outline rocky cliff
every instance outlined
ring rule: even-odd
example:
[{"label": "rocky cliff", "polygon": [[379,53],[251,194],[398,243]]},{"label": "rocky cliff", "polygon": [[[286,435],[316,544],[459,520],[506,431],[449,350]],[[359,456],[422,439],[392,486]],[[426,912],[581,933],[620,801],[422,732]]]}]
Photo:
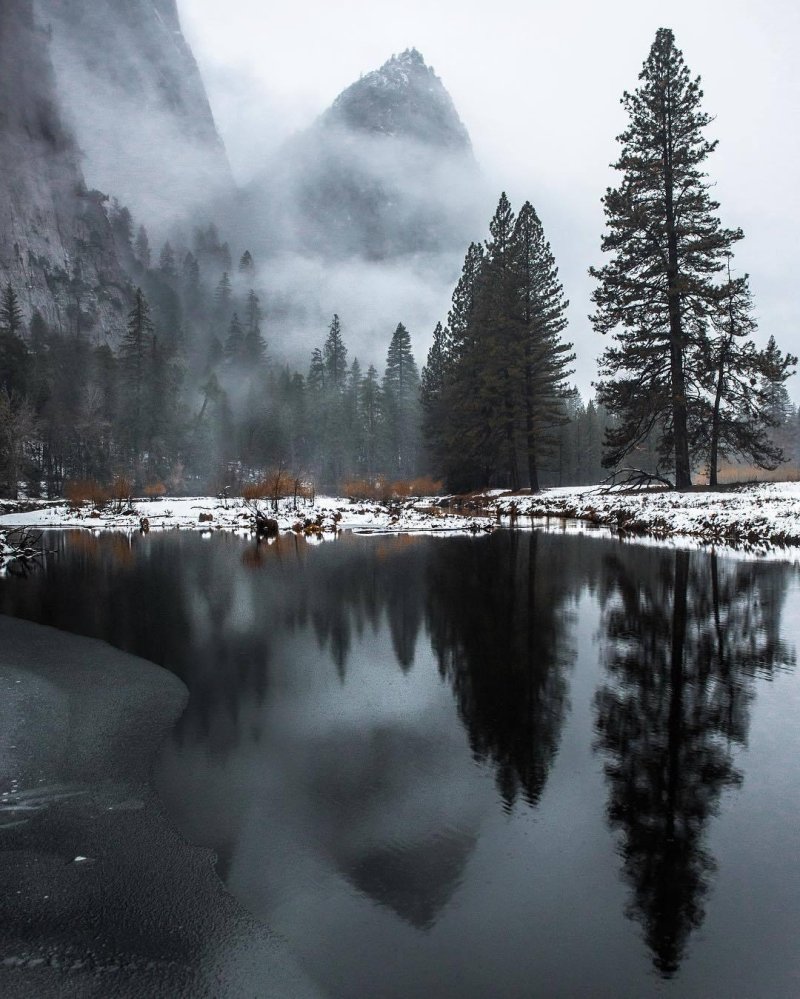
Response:
[{"label": "rocky cliff", "polygon": [[0,284],[12,283],[20,299],[27,320],[37,307],[51,326],[66,333],[82,332],[99,341],[116,338],[124,325],[130,290],[117,258],[102,195],[87,188],[80,166],[77,144],[62,118],[49,54],[47,34],[34,21],[33,0],[2,0],[0,7]]},{"label": "rocky cliff", "polygon": [[217,131],[196,61],[181,31],[176,0],[35,0],[40,21],[51,30],[53,60],[59,93],[82,152],[84,173],[90,185],[112,193],[153,231],[190,219],[195,209],[206,207],[214,197],[230,192],[234,184],[224,149]]},{"label": "rocky cliff", "polygon": [[[443,84],[414,48],[394,57],[347,88],[312,126],[289,141],[247,194],[247,213],[269,237],[272,246],[330,257],[356,256],[382,261],[407,254],[436,253],[452,248],[461,252],[480,229],[477,211],[480,180],[469,137]],[[252,239],[258,245],[258,231]]]}]

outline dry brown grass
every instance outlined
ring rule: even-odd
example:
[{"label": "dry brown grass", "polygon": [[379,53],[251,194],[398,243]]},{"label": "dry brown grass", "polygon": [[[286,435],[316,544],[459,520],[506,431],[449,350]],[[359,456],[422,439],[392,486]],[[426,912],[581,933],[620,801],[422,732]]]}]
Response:
[{"label": "dry brown grass", "polygon": [[[752,465],[723,465],[718,472],[718,483],[727,485],[741,483],[756,482],[779,482],[783,481],[792,482],[800,481],[800,467],[793,464],[780,465],[777,469],[771,471],[762,469]],[[704,472],[701,481],[708,484],[708,477]]]},{"label": "dry brown grass", "polygon": [[373,479],[357,479],[349,480],[343,483],[341,488],[344,495],[353,500],[365,500],[377,502],[381,502],[384,498],[386,494],[386,482],[380,477]]},{"label": "dry brown grass", "polygon": [[413,497],[427,497],[441,494],[443,490],[443,483],[428,476],[422,476],[412,479],[389,482],[384,478],[380,476],[373,479],[356,479],[347,481],[342,484],[342,493],[350,499],[363,501],[386,502]]},{"label": "dry brown grass", "polygon": [[247,501],[251,502],[267,498],[269,494],[267,487],[266,481],[262,480],[254,483],[248,483],[243,486],[242,491],[242,498]]}]

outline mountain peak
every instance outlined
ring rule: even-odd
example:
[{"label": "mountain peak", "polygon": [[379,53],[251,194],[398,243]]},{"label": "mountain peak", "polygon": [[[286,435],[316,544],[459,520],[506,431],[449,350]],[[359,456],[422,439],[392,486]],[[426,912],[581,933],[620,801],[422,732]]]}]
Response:
[{"label": "mountain peak", "polygon": [[415,47],[391,56],[380,68],[365,75],[342,92],[321,119],[323,124],[359,132],[417,140],[426,144],[467,152],[471,147],[468,134],[444,85]]}]

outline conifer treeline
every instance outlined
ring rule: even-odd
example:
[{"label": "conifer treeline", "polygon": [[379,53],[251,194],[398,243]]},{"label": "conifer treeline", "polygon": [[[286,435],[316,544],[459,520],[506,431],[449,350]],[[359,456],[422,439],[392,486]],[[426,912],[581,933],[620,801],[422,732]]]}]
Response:
[{"label": "conifer treeline", "polygon": [[[443,332],[438,326],[422,385],[407,328],[400,322],[390,337],[383,372],[349,357],[342,321],[335,315],[305,374],[277,360],[278,346],[269,349],[264,334],[264,309],[253,287],[256,264],[247,250],[233,268],[231,251],[213,225],[197,229],[191,249],[167,242],[154,254],[144,226],[135,230],[129,210],[114,203],[109,214],[117,248],[137,286],[124,337],[116,350],[97,342],[89,314],[70,315],[66,328],[51,329],[37,311],[26,330],[15,290],[6,286],[0,304],[0,487],[4,495],[16,495],[16,485],[23,481],[29,494],[61,495],[68,481],[128,479],[137,491],[160,483],[171,492],[215,491],[257,477],[272,468],[284,468],[326,489],[340,489],[351,479],[409,480],[422,474],[452,480],[478,466],[458,440],[457,415],[445,419],[443,407],[457,402],[434,394],[431,380]],[[493,310],[508,309],[518,264],[511,254],[511,237],[541,233],[535,215],[527,205],[516,222],[509,212],[492,224],[492,239],[485,250],[472,246],[467,258],[484,261],[472,287],[462,278],[456,290],[442,360],[442,375],[453,360],[456,343],[464,359],[479,367],[484,354],[493,360],[480,391],[502,387],[515,422],[527,417],[529,398],[524,395],[534,369],[533,339],[513,353],[520,321],[532,323],[536,282],[530,282],[529,316],[511,314],[495,340],[470,323],[468,298],[475,293],[481,321],[493,330]],[[557,410],[531,406],[534,418],[548,417],[547,434],[536,438],[536,460],[546,462],[544,483],[592,482],[599,477],[603,414],[591,401],[587,406],[558,386]],[[507,409],[488,406],[490,431],[481,438],[481,409],[469,408],[474,446],[499,447],[499,461],[485,460],[479,469],[498,481],[510,481],[504,461],[509,452]],[[475,384],[462,377],[457,390],[471,403]],[[445,460],[450,446],[470,463]],[[528,439],[517,426],[516,442],[521,454]],[[513,364],[503,363],[503,347],[511,350]],[[437,428],[434,410],[444,421]]]},{"label": "conifer treeline", "polygon": [[[117,351],[90,343],[85,334],[51,331],[37,312],[26,337],[15,289],[6,287],[0,312],[0,485],[4,495],[16,495],[15,484],[24,479],[28,492],[37,495],[43,482],[47,495],[60,495],[67,481],[129,479],[137,490],[159,482],[171,491],[216,490],[255,478],[274,467],[290,470],[322,487],[337,488],[352,477],[406,479],[415,476],[421,467],[419,377],[407,329],[400,323],[391,336],[383,375],[371,364],[364,373],[357,358],[349,362],[340,319],[334,316],[322,347],[313,351],[307,376],[269,359],[261,329],[260,300],[251,289],[244,300],[244,321],[239,320],[237,295],[227,273],[223,273],[213,294],[205,293],[218,317],[234,309],[222,339],[210,323],[205,330],[191,324],[194,343],[187,346],[186,325],[180,336],[164,335],[142,288],[137,288],[124,337]],[[166,287],[178,292],[168,305],[185,316],[180,278],[165,271],[169,259],[162,252],[158,272],[140,275],[163,294]]]},{"label": "conifer treeline", "polygon": [[[147,233],[142,226],[134,239],[131,214],[115,205],[111,213],[114,232],[138,286],[119,349],[92,343],[89,317],[75,315],[67,329],[51,330],[37,311],[26,330],[15,290],[7,285],[0,296],[0,491],[11,496],[22,481],[30,494],[61,495],[67,481],[129,479],[137,490],[160,482],[171,492],[217,491],[279,467],[305,477],[321,488],[340,489],[351,479],[409,479],[422,474],[445,480],[448,487],[589,484],[603,479],[603,438],[613,421],[597,399],[586,402],[566,383],[573,354],[563,338],[565,302],[553,257],[531,204],[524,205],[516,219],[504,194],[490,226],[490,240],[470,246],[445,327],[438,324],[421,377],[414,359],[409,331],[400,323],[390,338],[383,374],[349,356],[341,320],[335,315],[305,374],[275,360],[264,339],[262,304],[251,286],[256,264],[246,250],[234,272],[229,249],[212,226],[196,231],[193,249],[178,252],[166,242],[154,267]],[[769,390],[778,446],[795,453],[800,425],[782,382]]]},{"label": "conifer treeline", "polygon": [[688,488],[695,470],[706,469],[713,485],[721,462],[743,460],[761,468],[773,468],[797,450],[797,418],[784,387],[798,359],[779,350],[774,339],[758,351],[748,277],[732,275],[732,247],[743,233],[722,227],[703,166],[716,144],[703,137],[711,118],[701,110],[700,79],[692,79],[669,29],[659,29],[634,93],[622,96],[630,124],[619,138],[621,183],[604,195],[607,230],[601,246],[612,258],[591,272],[596,279],[594,327],[610,337],[600,358],[596,400],[585,405],[568,383],[575,355],[565,337],[567,304],[551,249],[533,205],[526,201],[516,217],[504,193],[489,226],[489,240],[470,244],[445,325],[438,325],[420,378],[407,330],[400,322],[391,337],[383,373],[349,358],[342,324],[336,314],[305,375],[279,361],[280,344],[267,349],[253,257],[245,250],[234,271],[232,253],[213,225],[196,230],[191,249],[178,238],[161,246],[156,263],[147,232],[116,202],[108,214],[117,250],[137,289],[122,342],[116,351],[98,341],[78,277],[65,328],[51,329],[37,311],[26,331],[14,287],[5,287],[0,298],[0,490],[13,496],[24,477],[31,491],[59,495],[68,479],[129,478],[138,489],[157,482],[174,491],[219,489],[278,467],[314,481],[318,488],[340,489],[350,478],[405,480],[426,472],[455,490],[496,485],[517,488],[597,482],[625,461]]}]

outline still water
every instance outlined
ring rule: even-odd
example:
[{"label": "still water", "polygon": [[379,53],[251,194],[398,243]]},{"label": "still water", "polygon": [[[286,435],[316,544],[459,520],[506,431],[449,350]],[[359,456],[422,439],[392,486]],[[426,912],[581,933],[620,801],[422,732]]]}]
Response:
[{"label": "still water", "polygon": [[0,610],[102,638],[175,671],[190,688],[189,706],[160,752],[155,777],[166,809],[188,840],[215,849],[220,876],[243,905],[285,937],[308,971],[334,999],[522,999],[526,997],[794,997],[800,994],[800,779],[800,685],[794,668],[800,627],[800,585],[794,567],[568,535],[505,532],[481,539],[347,536],[318,547],[290,537],[260,547],[234,536],[61,534],[49,539],[59,551],[42,572],[0,582]]}]

